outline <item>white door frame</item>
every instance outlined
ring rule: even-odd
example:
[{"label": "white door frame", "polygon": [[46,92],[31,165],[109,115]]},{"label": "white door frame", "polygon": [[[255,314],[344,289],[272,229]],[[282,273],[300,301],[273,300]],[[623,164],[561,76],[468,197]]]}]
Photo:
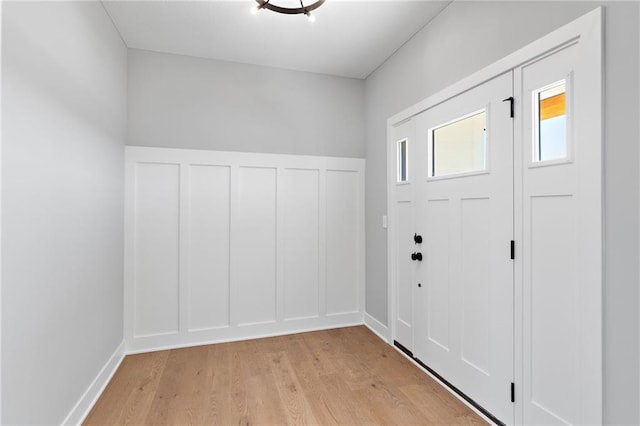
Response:
[{"label": "white door frame", "polygon": [[[1,188],[2,153],[1,155],[2,147],[2,110],[1,106],[2,92],[2,81],[1,60],[0,63],[0,186]],[[0,424],[2,421],[2,393],[1,389],[2,379],[2,340],[0,337]],[[2,328],[2,284],[1,279],[2,273],[2,253],[0,248],[0,335]],[[2,56],[2,16],[3,2],[0,0],[0,59]],[[1,238],[2,234],[1,227],[2,210],[1,193],[0,195],[0,246],[1,248]]]},{"label": "white door frame", "polygon": [[[396,292],[395,271],[395,240],[397,231],[395,227],[396,214],[391,194],[394,189],[395,175],[395,151],[389,149],[393,141],[393,128],[403,121],[407,120],[430,108],[473,88],[499,75],[517,68],[532,60],[569,43],[579,40],[581,47],[581,59],[592,73],[597,84],[592,91],[592,103],[598,106],[599,112],[590,124],[592,136],[603,140],[603,120],[602,116],[603,90],[603,25],[604,11],[601,6],[505,57],[389,118],[387,124],[387,209],[388,219],[387,248],[388,315],[389,343],[393,344],[395,329],[394,323],[396,304],[395,296]],[[602,338],[594,361],[601,369],[593,375],[598,379],[593,383],[600,391],[600,406],[596,409],[602,419]],[[590,326],[598,328],[602,337],[602,285],[604,274],[604,253],[602,252],[600,269],[600,310],[590,322]],[[516,358],[516,381],[520,378],[518,359],[522,359],[522,347],[516,344],[515,352]],[[602,189],[602,169],[597,176]],[[602,219],[602,209],[598,213]]]}]

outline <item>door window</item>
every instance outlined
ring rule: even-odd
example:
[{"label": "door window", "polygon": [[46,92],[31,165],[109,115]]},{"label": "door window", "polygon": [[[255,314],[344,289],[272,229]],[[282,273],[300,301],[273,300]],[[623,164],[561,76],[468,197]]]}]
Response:
[{"label": "door window", "polygon": [[430,130],[431,141],[430,148],[430,177],[435,177],[481,171],[486,169],[486,148],[487,144],[486,135],[486,110],[481,110]]}]

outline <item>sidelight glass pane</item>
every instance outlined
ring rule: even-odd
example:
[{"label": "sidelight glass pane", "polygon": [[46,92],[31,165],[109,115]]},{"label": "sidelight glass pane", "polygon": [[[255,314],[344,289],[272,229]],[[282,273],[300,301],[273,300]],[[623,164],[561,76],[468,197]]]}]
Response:
[{"label": "sidelight glass pane", "polygon": [[486,166],[486,111],[480,112],[432,130],[431,177],[471,172],[484,170]]},{"label": "sidelight glass pane", "polygon": [[408,178],[407,161],[408,161],[407,154],[407,139],[398,142],[398,179],[397,177],[398,182],[407,182]]},{"label": "sidelight glass pane", "polygon": [[567,120],[566,97],[566,82],[562,81],[550,87],[537,91],[534,98],[536,114],[536,133],[534,139],[534,161],[538,162],[567,158]]}]

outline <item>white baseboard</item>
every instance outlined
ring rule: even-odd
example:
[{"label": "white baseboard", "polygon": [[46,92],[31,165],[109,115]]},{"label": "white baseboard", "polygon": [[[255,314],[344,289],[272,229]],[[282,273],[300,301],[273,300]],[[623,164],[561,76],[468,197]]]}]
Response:
[{"label": "white baseboard", "polygon": [[391,338],[388,327],[369,314],[365,312],[364,315],[364,322],[367,327],[374,333],[384,341],[391,344]]},{"label": "white baseboard", "polygon": [[313,318],[288,321],[281,323],[260,324],[241,327],[232,327],[224,329],[195,331],[188,333],[170,335],[150,336],[126,340],[126,355],[134,354],[214,344],[265,338],[354,326],[363,325],[363,315],[360,311],[354,313],[334,315],[323,318]]},{"label": "white baseboard", "polygon": [[80,425],[85,419],[102,393],[120,365],[125,355],[125,344],[123,340],[104,366],[68,415],[62,424],[65,425]]}]

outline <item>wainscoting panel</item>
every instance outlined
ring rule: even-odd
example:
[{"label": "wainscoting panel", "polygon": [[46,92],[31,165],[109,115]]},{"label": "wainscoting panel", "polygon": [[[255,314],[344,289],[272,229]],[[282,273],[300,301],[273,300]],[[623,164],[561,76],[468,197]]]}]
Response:
[{"label": "wainscoting panel", "polygon": [[359,324],[363,322],[364,300],[364,159],[355,159],[134,147],[126,147],[125,257],[125,334],[127,351],[131,353]]},{"label": "wainscoting panel", "polygon": [[358,279],[359,271],[359,262],[362,255],[358,242],[358,211],[357,207],[359,186],[358,181],[359,176],[357,171],[328,170],[327,175],[327,186],[326,207],[327,221],[326,225],[327,233],[327,286],[326,290],[327,314],[333,315],[338,314],[357,312],[360,307],[358,288],[349,284]]},{"label": "wainscoting panel", "polygon": [[137,163],[135,167],[135,189],[136,209],[134,237],[135,245],[134,253],[136,265],[135,277],[136,285],[133,295],[136,301],[134,335],[139,336],[177,333],[179,329],[178,311],[179,257],[179,229],[180,165],[174,164]]},{"label": "wainscoting panel", "polygon": [[283,212],[282,232],[283,242],[283,272],[282,277],[284,285],[284,320],[294,320],[302,318],[316,318],[319,314],[319,246],[320,242],[319,219],[319,170],[285,169],[282,174],[281,189]]},{"label": "wainscoting panel", "polygon": [[276,186],[277,168],[260,168],[240,167],[238,171],[238,186],[237,207],[233,223],[232,265],[233,270],[232,283],[233,295],[232,304],[239,326],[276,322],[276,231]]},{"label": "wainscoting panel", "polygon": [[188,217],[187,236],[188,242],[187,246],[188,326],[189,331],[203,330],[229,326],[230,270],[230,257],[229,253],[230,237],[230,166],[220,166],[193,165],[189,167]]}]

